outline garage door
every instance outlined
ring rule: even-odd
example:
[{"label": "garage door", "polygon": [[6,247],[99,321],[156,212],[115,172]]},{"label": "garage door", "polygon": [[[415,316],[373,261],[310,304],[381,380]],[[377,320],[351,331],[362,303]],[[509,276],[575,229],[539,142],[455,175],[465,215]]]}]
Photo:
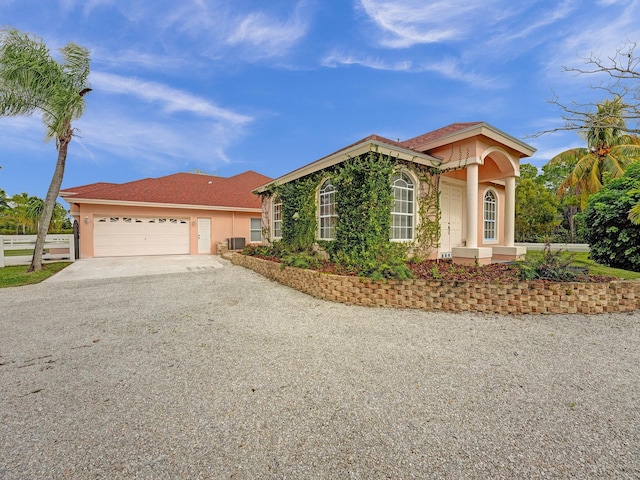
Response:
[{"label": "garage door", "polygon": [[176,254],[189,254],[189,220],[184,218],[155,217],[97,216],[94,221],[94,255],[98,257]]}]

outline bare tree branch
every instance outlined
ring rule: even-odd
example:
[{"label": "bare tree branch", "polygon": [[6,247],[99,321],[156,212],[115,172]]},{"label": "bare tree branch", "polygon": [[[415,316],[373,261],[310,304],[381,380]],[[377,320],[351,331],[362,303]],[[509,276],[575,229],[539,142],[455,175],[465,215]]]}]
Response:
[{"label": "bare tree branch", "polygon": [[[585,75],[608,75],[608,81],[597,84],[591,85],[591,89],[603,92],[610,98],[621,98],[625,107],[620,117],[626,125],[622,130],[631,135],[640,135],[640,57],[636,52],[638,41],[628,41],[625,45],[617,50],[613,56],[608,56],[604,59],[592,53],[589,57],[583,57],[586,67],[562,67],[565,71],[576,76]],[[594,115],[597,105],[601,102],[579,103],[575,101],[563,102],[554,91],[554,97],[548,102],[560,108],[563,125],[556,128],[540,131],[530,136],[535,138],[547,134],[559,131],[575,131],[582,132],[594,127],[607,127],[607,123],[600,123],[603,117]]]}]

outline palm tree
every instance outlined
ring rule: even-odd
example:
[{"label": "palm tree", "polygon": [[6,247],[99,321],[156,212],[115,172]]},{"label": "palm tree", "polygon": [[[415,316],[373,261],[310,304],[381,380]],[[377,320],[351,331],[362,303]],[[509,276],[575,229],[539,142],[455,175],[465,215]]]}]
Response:
[{"label": "palm tree", "polygon": [[20,227],[22,227],[22,233],[23,235],[27,233],[27,227],[31,227],[32,223],[32,219],[28,211],[28,204],[31,198],[26,192],[15,194],[9,199],[12,206],[11,213],[11,217],[12,217],[16,227],[16,234],[20,234]]},{"label": "palm tree", "polygon": [[38,230],[40,225],[42,215],[44,211],[45,203],[41,198],[35,196],[31,196],[27,202],[26,207],[26,212],[28,217],[35,226]]},{"label": "palm tree", "polygon": [[558,192],[560,196],[568,192],[576,195],[580,200],[581,207],[584,208],[590,195],[599,191],[607,178],[617,178],[621,176],[628,165],[633,162],[640,159],[640,142],[638,138],[625,133],[626,128],[623,116],[627,107],[619,96],[611,100],[607,100],[597,105],[597,110],[584,125],[583,135],[587,143],[587,148],[574,148],[561,153],[550,160],[549,164],[557,164],[575,162],[574,168],[560,186]]},{"label": "palm tree", "polygon": [[21,32],[13,28],[0,29],[0,115],[5,116],[31,115],[36,111],[40,111],[46,128],[46,140],[55,139],[58,154],[55,170],[46,196],[33,257],[29,271],[36,271],[42,269],[42,253],[47,232],[62,182],[69,144],[74,134],[71,122],[82,115],[85,105],[84,95],[90,91],[88,80],[90,69],[90,55],[87,49],[71,42],[60,49],[63,61],[59,63],[50,54],[48,49],[41,39]]},{"label": "palm tree", "polygon": [[[35,195],[29,198],[26,207],[27,215],[35,225],[39,228],[45,205],[45,201]],[[49,228],[60,229],[67,215],[67,211],[60,203],[56,203],[54,207]]]}]

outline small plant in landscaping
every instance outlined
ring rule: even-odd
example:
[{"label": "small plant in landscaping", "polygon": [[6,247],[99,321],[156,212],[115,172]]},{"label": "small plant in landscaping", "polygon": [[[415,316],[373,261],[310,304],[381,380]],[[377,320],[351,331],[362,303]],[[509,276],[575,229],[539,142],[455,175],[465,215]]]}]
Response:
[{"label": "small plant in landscaping", "polygon": [[429,271],[429,272],[435,280],[436,279],[441,279],[442,277],[442,275],[439,271],[437,265],[433,265]]},{"label": "small plant in landscaping", "polygon": [[281,260],[283,267],[288,266],[306,269],[320,269],[324,262],[323,258],[315,252],[296,252],[298,253],[293,253],[283,256]]},{"label": "small plant in landscaping", "polygon": [[243,249],[242,253],[249,256],[252,256],[279,261],[285,256],[291,253],[284,243],[280,242],[274,242],[269,245],[248,245]]},{"label": "small plant in landscaping", "polygon": [[552,251],[549,243],[544,247],[543,256],[525,260],[518,263],[520,278],[524,280],[536,280],[570,281],[578,279],[579,276],[571,265],[574,259],[574,254],[565,255],[562,250]]}]

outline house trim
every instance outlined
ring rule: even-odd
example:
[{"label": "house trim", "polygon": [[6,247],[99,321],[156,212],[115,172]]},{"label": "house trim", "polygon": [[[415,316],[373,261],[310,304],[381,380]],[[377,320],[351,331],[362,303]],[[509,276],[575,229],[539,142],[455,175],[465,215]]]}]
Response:
[{"label": "house trim", "polygon": [[434,139],[414,146],[415,150],[425,151],[467,139],[474,136],[481,135],[503,144],[523,154],[528,157],[532,156],[536,150],[525,143],[498,129],[484,122],[482,122]]},{"label": "house trim", "polygon": [[262,193],[266,191],[269,186],[287,183],[305,176],[341,163],[347,160],[369,152],[374,152],[403,160],[410,161],[421,165],[438,167],[441,163],[442,159],[433,156],[397,146],[393,146],[376,139],[365,139],[365,140],[308,164],[280,177],[269,183],[255,189],[253,193]]},{"label": "house trim", "polygon": [[134,206],[140,207],[163,208],[173,208],[186,209],[205,210],[228,211],[258,213],[262,212],[262,208],[231,207],[184,204],[157,203],[114,200],[103,200],[79,198],[67,198],[67,195],[61,195],[61,197],[71,204],[90,204],[116,206],[125,206],[129,207]]}]

